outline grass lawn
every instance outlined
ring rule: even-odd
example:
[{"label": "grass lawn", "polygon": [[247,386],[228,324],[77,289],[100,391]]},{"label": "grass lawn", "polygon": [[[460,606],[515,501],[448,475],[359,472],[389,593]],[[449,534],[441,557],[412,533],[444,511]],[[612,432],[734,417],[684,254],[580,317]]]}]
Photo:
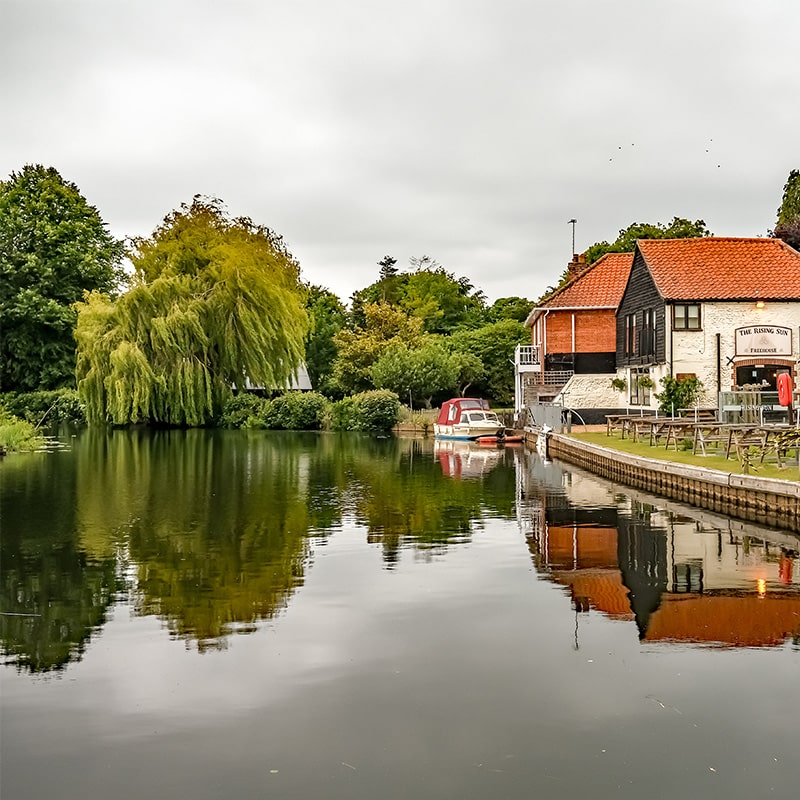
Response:
[{"label": "grass lawn", "polygon": [[[577,432],[573,430],[571,437],[578,440],[589,442],[623,452],[659,460],[704,467],[731,473],[740,474],[744,472],[738,458],[725,459],[724,455],[693,455],[691,450],[666,450],[664,446],[651,446],[646,442],[635,442],[628,438],[621,439],[618,433],[610,436],[604,432]],[[800,480],[800,473],[793,453],[789,455],[796,463],[780,469],[775,462],[752,465],[749,473],[754,476],[796,481]]]}]

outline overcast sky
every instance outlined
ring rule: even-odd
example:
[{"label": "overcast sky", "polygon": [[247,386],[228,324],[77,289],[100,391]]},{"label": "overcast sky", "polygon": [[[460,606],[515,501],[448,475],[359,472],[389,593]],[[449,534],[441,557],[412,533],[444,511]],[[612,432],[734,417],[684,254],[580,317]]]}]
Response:
[{"label": "overcast sky", "polygon": [[534,299],[558,278],[572,253],[570,218],[576,218],[576,250],[580,251],[635,221],[667,222],[674,216],[702,218],[716,235],[759,236],[773,226],[788,172],[800,166],[800,1],[788,0],[393,0],[0,0],[0,179],[30,162],[52,166],[79,187],[117,236],[148,235],[168,212],[199,193],[222,198],[232,215],[246,215],[283,235],[308,281],[328,287],[344,300],[377,278],[377,262],[388,253],[407,269],[409,257],[431,256],[457,276],[465,276],[491,300],[513,294]]}]

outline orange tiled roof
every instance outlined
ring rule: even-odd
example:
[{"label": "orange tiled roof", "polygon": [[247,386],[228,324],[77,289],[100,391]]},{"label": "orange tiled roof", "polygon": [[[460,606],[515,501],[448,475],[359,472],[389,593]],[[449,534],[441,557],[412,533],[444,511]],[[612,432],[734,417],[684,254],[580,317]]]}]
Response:
[{"label": "orange tiled roof", "polygon": [[633,253],[607,253],[573,279],[565,286],[538,307],[540,309],[575,308],[587,307],[598,308],[618,308],[628,279],[633,259]]},{"label": "orange tiled roof", "polygon": [[719,644],[731,646],[764,647],[777,646],[800,632],[800,596],[768,595],[763,598],[752,595],[740,596],[664,595],[659,608],[650,618],[645,637],[647,641],[669,640]]},{"label": "orange tiled roof", "polygon": [[553,578],[558,584],[570,587],[573,597],[587,598],[591,607],[614,619],[633,621],[634,617],[632,610],[628,588],[624,585],[619,570],[599,570],[593,569],[574,572],[563,571],[553,572]]},{"label": "orange tiled roof", "polygon": [[637,246],[645,261],[661,296],[667,300],[751,300],[757,298],[767,300],[800,300],[800,254],[781,240],[768,238],[745,238],[706,237],[688,239],[639,240]]}]

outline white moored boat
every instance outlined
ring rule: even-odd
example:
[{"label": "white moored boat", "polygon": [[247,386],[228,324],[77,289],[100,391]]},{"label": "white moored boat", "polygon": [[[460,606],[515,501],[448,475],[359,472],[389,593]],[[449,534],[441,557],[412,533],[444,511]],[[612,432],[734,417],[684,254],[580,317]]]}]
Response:
[{"label": "white moored boat", "polygon": [[491,437],[501,439],[505,436],[505,426],[499,419],[496,413],[490,410],[487,400],[472,398],[454,398],[443,403],[438,417],[434,427],[434,435],[436,439],[474,440]]}]

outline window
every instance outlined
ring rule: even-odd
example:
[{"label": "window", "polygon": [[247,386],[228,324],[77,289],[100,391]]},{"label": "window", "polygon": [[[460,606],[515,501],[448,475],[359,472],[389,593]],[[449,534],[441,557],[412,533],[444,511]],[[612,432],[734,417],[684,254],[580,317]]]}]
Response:
[{"label": "window", "polygon": [[700,304],[675,304],[673,307],[673,330],[701,330]]},{"label": "window", "polygon": [[650,405],[650,401],[651,389],[654,385],[649,369],[632,369],[630,372],[629,386],[630,390],[630,405],[645,406]]},{"label": "window", "polygon": [[648,309],[643,312],[643,323],[640,344],[640,353],[643,355],[649,355],[651,356],[655,354],[655,313],[653,309]]},{"label": "window", "polygon": [[636,355],[636,314],[631,314],[625,316],[625,355]]}]

